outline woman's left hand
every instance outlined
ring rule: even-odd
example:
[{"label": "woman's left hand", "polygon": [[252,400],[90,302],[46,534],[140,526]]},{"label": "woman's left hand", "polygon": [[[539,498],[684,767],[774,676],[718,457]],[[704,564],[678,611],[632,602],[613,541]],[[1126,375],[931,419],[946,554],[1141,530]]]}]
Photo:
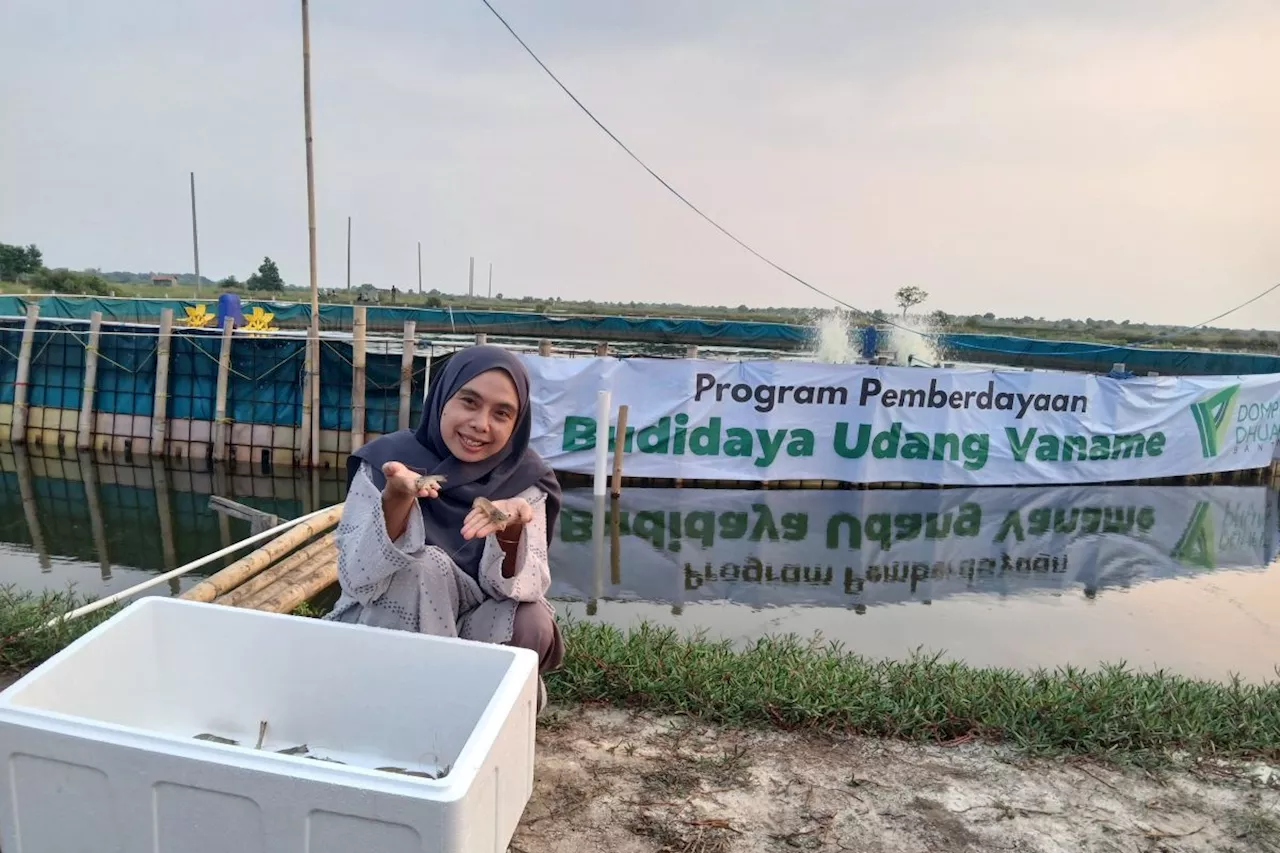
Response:
[{"label": "woman's left hand", "polygon": [[464,520],[461,532],[464,538],[468,540],[486,536],[497,531],[525,525],[533,520],[533,512],[529,503],[521,497],[492,501],[494,506],[509,516],[503,524],[492,522],[486,512],[478,507],[473,508]]}]

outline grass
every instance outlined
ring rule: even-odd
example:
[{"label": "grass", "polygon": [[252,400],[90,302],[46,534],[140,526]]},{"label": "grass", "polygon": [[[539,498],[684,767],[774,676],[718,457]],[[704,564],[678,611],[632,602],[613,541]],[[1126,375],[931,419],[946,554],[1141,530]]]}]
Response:
[{"label": "grass", "polygon": [[793,637],[767,638],[745,650],[644,625],[625,634],[608,625],[565,622],[567,653],[564,669],[547,678],[549,694],[561,702],[604,703],[688,716],[730,726],[775,726],[921,741],[954,742],[975,738],[1013,744],[1035,755],[1084,755],[1118,761],[1162,763],[1179,752],[1193,758],[1243,758],[1280,759],[1280,682],[1260,685],[1198,681],[1162,672],[1139,673],[1117,665],[1091,670],[1068,668],[1030,672],[973,667],[920,654],[904,661],[871,660],[842,651],[838,646],[803,642]]},{"label": "grass", "polygon": [[[1200,681],[1162,672],[1136,672],[1121,665],[1032,671],[973,667],[920,654],[903,661],[873,660],[843,651],[838,645],[804,642],[792,636],[764,638],[745,650],[645,624],[625,633],[609,625],[565,620],[562,624],[567,650],[564,668],[546,678],[551,699],[564,703],[608,704],[670,714],[733,727],[760,726],[947,743],[976,739],[1008,743],[1035,755],[1082,755],[1124,763],[1165,764],[1173,757],[1280,760],[1280,682],[1257,683]],[[48,629],[43,623],[86,602],[71,593],[28,593],[0,586],[0,670],[21,671],[33,667],[117,611],[117,605]],[[317,618],[329,608],[323,603],[300,606],[294,614]],[[738,774],[741,757],[726,753],[722,760],[726,775]]]},{"label": "grass", "polygon": [[20,672],[34,667],[115,613],[120,607],[111,605],[77,619],[59,623],[52,627],[45,627],[45,623],[93,600],[75,595],[71,590],[64,592],[45,591],[38,593],[18,590],[11,585],[0,586],[0,671]]}]

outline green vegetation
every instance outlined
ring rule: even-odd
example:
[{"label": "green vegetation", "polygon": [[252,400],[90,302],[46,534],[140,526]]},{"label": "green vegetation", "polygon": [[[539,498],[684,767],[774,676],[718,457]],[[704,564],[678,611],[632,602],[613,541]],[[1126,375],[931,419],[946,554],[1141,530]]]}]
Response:
[{"label": "green vegetation", "polygon": [[728,725],[761,725],[923,741],[953,742],[972,738],[1008,742],[1034,754],[1079,754],[1112,760],[1162,764],[1179,751],[1193,757],[1280,759],[1280,682],[1257,685],[1197,681],[1161,672],[1137,673],[1116,665],[1089,671],[1074,668],[1031,672],[977,668],[920,655],[904,661],[874,661],[828,646],[804,643],[792,637],[768,638],[745,650],[644,625],[626,634],[603,624],[565,623],[566,667],[547,679],[549,692],[555,700],[588,703],[605,702],[660,713],[680,714]]},{"label": "green vegetation", "polygon": [[[1029,672],[973,667],[920,654],[904,661],[872,660],[817,642],[804,643],[793,636],[764,638],[745,650],[645,624],[626,633],[605,624],[562,621],[567,651],[565,666],[546,680],[551,698],[561,702],[612,704],[732,726],[762,726],[922,741],[955,742],[976,739],[1009,743],[1035,755],[1077,755],[1151,765],[1168,763],[1176,753],[1191,758],[1280,759],[1280,682],[1254,684],[1199,681],[1161,672],[1139,673],[1118,665],[1089,670],[1070,668]],[[0,668],[18,672],[36,665],[117,611],[115,606],[48,629],[43,623],[86,602],[69,593],[26,593],[0,587]],[[294,615],[316,618],[332,605],[331,595],[295,608]]]},{"label": "green vegetation", "polygon": [[35,593],[17,590],[11,585],[0,587],[0,671],[20,672],[37,665],[115,613],[119,608],[115,605],[111,605],[77,619],[46,627],[47,622],[92,601],[73,594],[69,589],[66,593],[49,592]]}]

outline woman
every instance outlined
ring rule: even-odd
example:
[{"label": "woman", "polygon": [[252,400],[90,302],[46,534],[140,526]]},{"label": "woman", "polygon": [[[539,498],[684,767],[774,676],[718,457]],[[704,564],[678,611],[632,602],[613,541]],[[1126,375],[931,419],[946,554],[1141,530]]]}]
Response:
[{"label": "woman", "polygon": [[[341,595],[329,619],[530,648],[539,654],[539,712],[546,702],[542,675],[560,666],[565,648],[546,594],[550,585],[548,548],[561,503],[561,490],[553,472],[530,446],[531,425],[528,373],[517,357],[495,346],[474,346],[454,354],[428,393],[420,428],[387,434],[354,452],[348,461],[348,493],[337,533]],[[488,499],[509,518],[500,526],[473,503],[480,496]],[[443,482],[416,489],[419,474],[441,475]]]}]

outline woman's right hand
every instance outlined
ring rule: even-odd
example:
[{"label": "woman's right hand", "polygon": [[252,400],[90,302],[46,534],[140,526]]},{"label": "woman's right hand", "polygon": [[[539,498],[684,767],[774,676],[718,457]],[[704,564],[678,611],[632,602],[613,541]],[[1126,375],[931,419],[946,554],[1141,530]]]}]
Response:
[{"label": "woman's right hand", "polygon": [[405,500],[412,498],[437,498],[439,493],[439,485],[435,483],[430,483],[422,489],[416,489],[415,484],[420,474],[400,462],[393,461],[385,463],[381,468],[386,481],[383,491],[384,497]]}]

